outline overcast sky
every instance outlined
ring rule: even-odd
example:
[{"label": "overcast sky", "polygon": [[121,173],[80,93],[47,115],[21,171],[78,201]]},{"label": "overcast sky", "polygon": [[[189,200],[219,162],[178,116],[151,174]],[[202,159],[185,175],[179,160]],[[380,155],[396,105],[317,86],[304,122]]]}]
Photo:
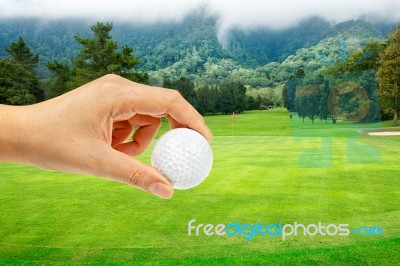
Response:
[{"label": "overcast sky", "polygon": [[163,21],[180,21],[193,12],[203,10],[205,15],[212,15],[218,18],[218,28],[220,39],[231,27],[237,27],[243,29],[265,26],[274,29],[280,29],[294,26],[300,21],[311,16],[321,16],[334,23],[359,18],[366,18],[370,20],[388,22],[400,22],[400,0],[263,0],[144,0],[140,1],[132,0],[20,0],[0,0],[0,18],[29,17],[48,19],[63,19],[67,18],[90,19],[139,23],[153,23]]}]

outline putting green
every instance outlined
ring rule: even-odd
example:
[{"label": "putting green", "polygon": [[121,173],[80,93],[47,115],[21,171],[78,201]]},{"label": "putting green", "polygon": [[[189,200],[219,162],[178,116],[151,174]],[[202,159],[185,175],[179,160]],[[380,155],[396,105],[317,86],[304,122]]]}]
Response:
[{"label": "putting green", "polygon": [[[114,263],[119,264],[175,264],[179,263],[220,264],[262,264],[266,263],[283,264],[389,264],[400,263],[400,181],[399,156],[400,137],[376,137],[358,133],[365,128],[380,128],[382,124],[325,124],[318,121],[313,125],[307,121],[303,125],[295,116],[290,121],[288,112],[282,110],[248,112],[238,115],[234,121],[231,116],[211,116],[205,117],[215,136],[212,146],[214,154],[214,165],[210,176],[199,186],[191,190],[177,191],[171,200],[162,200],[126,185],[99,178],[45,171],[32,167],[7,163],[0,163],[0,264],[60,264],[71,263],[94,264]],[[188,236],[188,221],[196,218],[196,224],[263,223],[291,223],[314,224],[320,222],[324,224],[348,224],[352,227],[380,225],[383,229],[383,236],[350,235],[346,236],[292,236],[283,241],[280,237],[256,236],[249,241],[243,236],[208,236],[204,234]],[[139,159],[149,163],[151,147]],[[163,125],[161,133],[168,129]]]}]

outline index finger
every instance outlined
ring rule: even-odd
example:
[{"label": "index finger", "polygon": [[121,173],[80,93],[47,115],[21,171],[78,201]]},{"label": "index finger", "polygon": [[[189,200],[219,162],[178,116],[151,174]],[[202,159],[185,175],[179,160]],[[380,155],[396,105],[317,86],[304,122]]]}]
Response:
[{"label": "index finger", "polygon": [[168,116],[172,118],[182,126],[195,130],[204,136],[207,140],[211,140],[213,137],[211,132],[203,118],[191,104],[184,99],[178,91],[159,87],[154,87],[133,82],[129,80],[116,76],[115,75],[117,84],[125,91],[121,94],[118,93],[122,99],[119,100],[123,107],[124,112],[128,111],[133,113],[131,114],[136,114],[136,113],[158,117],[163,116]]},{"label": "index finger", "polygon": [[[164,115],[171,120],[171,118],[178,123],[174,123],[174,127],[186,127],[197,131],[204,136],[207,140],[211,140],[213,137],[211,132],[204,120],[204,119],[191,104],[184,99],[179,92],[175,90],[153,87],[151,90],[153,94],[150,101],[141,98],[136,98],[137,104],[135,104],[135,108],[139,114],[143,112],[154,115]],[[141,97],[147,98],[147,94]]]}]

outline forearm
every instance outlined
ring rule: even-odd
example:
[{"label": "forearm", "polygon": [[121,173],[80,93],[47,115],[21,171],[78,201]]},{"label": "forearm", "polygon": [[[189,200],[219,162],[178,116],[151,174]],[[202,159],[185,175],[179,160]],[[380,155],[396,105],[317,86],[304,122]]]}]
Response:
[{"label": "forearm", "polygon": [[27,162],[27,158],[25,158],[24,153],[23,147],[26,140],[27,130],[28,130],[24,124],[24,113],[29,112],[29,107],[16,106],[0,105],[0,161],[23,162]]}]

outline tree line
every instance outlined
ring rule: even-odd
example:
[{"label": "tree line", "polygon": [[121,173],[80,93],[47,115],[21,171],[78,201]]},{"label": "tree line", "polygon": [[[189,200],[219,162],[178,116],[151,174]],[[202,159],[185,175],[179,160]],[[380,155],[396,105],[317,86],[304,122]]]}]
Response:
[{"label": "tree line", "polygon": [[327,121],[329,117],[335,124],[339,116],[343,119],[358,122],[369,122],[381,120],[381,116],[386,119],[392,116],[394,126],[398,126],[398,114],[400,110],[400,25],[396,31],[390,35],[386,43],[370,42],[362,49],[349,56],[346,61],[337,64],[315,75],[305,73],[303,69],[298,69],[294,75],[288,79],[282,91],[283,106],[291,112],[296,112],[303,120],[307,117],[314,123],[315,118]]},{"label": "tree line", "polygon": [[375,73],[372,69],[354,72],[346,73],[307,75],[298,75],[288,81],[282,92],[285,100],[284,106],[291,112],[295,112],[304,122],[305,118],[309,118],[313,124],[315,119],[327,122],[330,117],[332,123],[336,123],[339,117],[344,120],[356,122],[372,122],[381,120],[377,90],[377,83],[375,77]]},{"label": "tree line", "polygon": [[[296,73],[288,79],[282,91],[282,105],[303,118],[309,117],[313,122],[316,117],[326,121],[330,117],[335,124],[338,117],[360,121],[374,121],[380,119],[379,110],[385,116],[391,114],[395,125],[397,122],[397,114],[400,110],[399,82],[400,56],[400,26],[396,32],[391,35],[386,43],[370,43],[361,50],[349,56],[347,60],[322,71],[318,71],[316,75],[305,74],[303,69],[298,69]],[[21,105],[34,103],[60,95],[108,73],[114,73],[140,83],[150,83],[148,74],[137,70],[139,59],[133,55],[133,48],[126,46],[119,48],[117,42],[113,40],[110,34],[114,24],[99,22],[91,27],[94,37],[90,38],[74,37],[81,48],[76,57],[68,63],[54,60],[46,64],[52,76],[47,80],[40,80],[36,71],[39,55],[32,52],[21,37],[6,49],[9,58],[0,60],[0,103],[7,104]],[[212,86],[205,83],[194,86],[192,78],[183,77],[171,79],[166,78],[162,84],[166,87],[176,89],[203,114],[241,112],[245,110],[264,109],[280,104],[272,91],[268,89],[249,90],[239,81],[228,80]]]},{"label": "tree line", "polygon": [[50,80],[40,82],[36,69],[39,59],[39,55],[32,53],[24,40],[20,37],[18,41],[11,43],[10,47],[5,49],[9,57],[5,59],[0,60],[0,103],[7,104],[20,105],[31,104],[55,97],[69,91],[104,75],[111,73],[117,74],[133,81],[144,83],[148,83],[148,76],[146,73],[138,72],[134,69],[139,63],[139,59],[133,55],[133,49],[127,46],[123,46],[119,51],[117,42],[113,41],[110,32],[112,29],[112,23],[98,23],[90,28],[94,34],[94,38],[83,38],[78,36],[74,36],[75,39],[82,47],[77,56],[68,64],[55,60],[46,64],[51,74]]},{"label": "tree line", "polygon": [[229,114],[233,112],[241,113],[245,110],[249,110],[258,109],[255,102],[252,104],[249,103],[249,97],[254,98],[251,96],[246,96],[246,87],[239,82],[230,82],[219,85],[211,86],[202,86],[196,89],[193,82],[183,76],[182,78],[173,80],[167,79],[163,82],[163,87],[177,89],[186,100],[190,103],[202,114],[215,114],[220,113],[225,114]]},{"label": "tree line", "polygon": [[[139,64],[139,59],[133,55],[133,49],[125,45],[119,51],[117,42],[112,40],[110,33],[112,29],[112,23],[98,23],[90,28],[94,34],[94,38],[84,38],[74,35],[75,39],[82,47],[77,57],[68,64],[55,60],[48,63],[47,67],[51,73],[50,79],[39,83],[39,78],[35,70],[39,60],[39,55],[32,53],[24,40],[20,37],[18,41],[12,43],[6,50],[10,57],[0,61],[0,103],[6,104],[21,105],[36,103],[62,94],[109,73],[117,74],[133,81],[148,84],[149,80],[149,74],[135,71],[135,67]],[[201,114],[208,114],[240,112],[246,110],[257,109],[265,103],[268,99],[259,95],[255,98],[251,96],[246,96],[246,87],[239,82],[229,82],[216,86],[203,86],[196,89],[193,82],[185,77],[177,79],[164,79],[164,87],[178,90],[186,100],[198,109]]]}]

